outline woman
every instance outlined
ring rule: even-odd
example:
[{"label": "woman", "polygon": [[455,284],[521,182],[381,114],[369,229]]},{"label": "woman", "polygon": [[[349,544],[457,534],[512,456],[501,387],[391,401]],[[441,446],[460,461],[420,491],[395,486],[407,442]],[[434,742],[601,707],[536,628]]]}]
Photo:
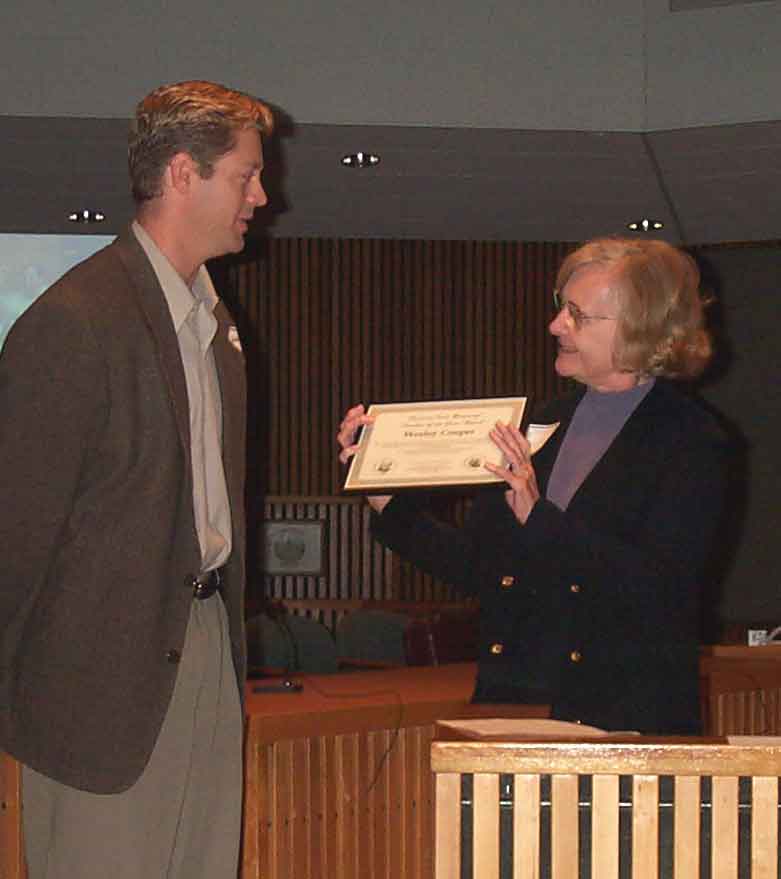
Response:
[{"label": "woman", "polygon": [[[499,489],[485,489],[477,496],[463,529],[447,526],[428,515],[416,495],[371,498],[373,532],[381,542],[430,573],[481,599],[481,638],[475,701],[550,702],[553,717],[612,729],[689,735],[699,731],[698,663],[699,579],[722,507],[726,444],[714,420],[669,381],[698,376],[710,358],[710,342],[703,325],[698,271],[692,258],[662,241],[596,239],[568,256],[559,270],[555,296],[559,312],[548,327],[559,343],[555,371],[580,383],[577,393],[549,404],[534,420],[560,426],[532,460],[528,443],[515,427],[497,424],[491,438],[503,453],[506,466],[485,465],[505,482]],[[342,462],[354,454],[356,429],[369,421],[361,405],[349,410],[338,433]]]}]

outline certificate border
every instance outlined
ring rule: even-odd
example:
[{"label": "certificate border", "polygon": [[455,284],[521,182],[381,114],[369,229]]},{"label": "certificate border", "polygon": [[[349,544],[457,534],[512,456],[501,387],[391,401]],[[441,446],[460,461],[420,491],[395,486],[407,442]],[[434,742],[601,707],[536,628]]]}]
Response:
[{"label": "certificate border", "polygon": [[[397,483],[379,482],[361,473],[373,435],[373,425],[368,425],[363,428],[359,441],[359,448],[352,460],[343,487],[343,492],[360,494],[373,493],[385,494],[418,489],[443,489],[459,487],[470,487],[500,483],[501,479],[482,469],[476,478],[441,478],[432,480],[416,479],[405,479]],[[524,396],[454,400],[372,404],[366,412],[370,415],[378,415],[385,411],[397,411],[426,409],[434,411],[445,411],[449,409],[480,408],[495,407],[511,405],[513,411],[512,422],[519,428],[528,398]]]}]

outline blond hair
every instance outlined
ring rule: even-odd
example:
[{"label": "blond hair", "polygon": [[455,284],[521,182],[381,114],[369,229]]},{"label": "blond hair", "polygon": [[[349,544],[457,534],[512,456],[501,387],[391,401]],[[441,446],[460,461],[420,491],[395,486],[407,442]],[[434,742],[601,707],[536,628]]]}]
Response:
[{"label": "blond hair", "polygon": [[133,198],[139,204],[159,196],[164,170],[175,154],[186,151],[196,162],[203,178],[212,176],[215,162],[234,148],[238,132],[253,127],[263,134],[269,134],[273,128],[273,113],[263,102],[249,95],[207,81],[189,81],[160,87],[149,94],[137,105],[129,136],[128,162]]},{"label": "blond hair", "polygon": [[560,266],[555,287],[560,292],[574,273],[586,265],[602,266],[611,271],[613,278],[611,288],[618,306],[616,343],[613,356],[615,367],[621,371],[672,378],[693,378],[702,372],[713,354],[710,336],[704,325],[704,300],[700,293],[700,272],[693,258],[683,251],[661,240],[648,240],[611,237],[589,241],[569,255]]}]

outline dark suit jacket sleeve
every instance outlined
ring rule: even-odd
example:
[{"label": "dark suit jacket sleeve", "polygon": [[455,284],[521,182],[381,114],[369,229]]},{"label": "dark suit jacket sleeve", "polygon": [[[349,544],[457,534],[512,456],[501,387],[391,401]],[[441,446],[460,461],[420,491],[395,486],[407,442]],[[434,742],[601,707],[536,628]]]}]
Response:
[{"label": "dark suit jacket sleeve", "polygon": [[[691,591],[692,576],[702,568],[723,503],[726,447],[722,433],[692,405],[660,382],[643,407],[635,413],[576,494],[566,512],[541,497],[524,526],[517,522],[502,496],[501,488],[482,491],[463,530],[442,524],[423,510],[421,500],[408,496],[395,497],[380,516],[373,515],[373,531],[379,540],[428,572],[467,592],[480,591],[476,579],[492,565],[484,559],[492,554],[511,570],[532,572],[539,583],[569,578],[570,582],[589,581],[613,592],[613,600],[673,606],[690,599],[681,590]],[[563,423],[555,442],[534,462],[543,495],[567,424]],[[567,423],[576,401],[571,401],[563,417]]]},{"label": "dark suit jacket sleeve", "polygon": [[463,528],[458,528],[440,521],[426,510],[426,499],[424,495],[409,493],[395,496],[380,515],[373,511],[371,518],[372,533],[383,545],[393,550],[425,572],[452,585],[464,594],[476,593],[475,565],[477,561],[477,534],[481,529],[480,515],[471,512]]},{"label": "dark suit jacket sleeve", "polygon": [[63,533],[72,507],[82,471],[100,432],[108,405],[105,372],[88,324],[67,307],[47,306],[46,311],[33,305],[11,330],[0,358],[0,460],[10,494],[0,511],[0,541],[9,551],[5,553],[3,580],[0,592],[0,631],[5,630],[26,600],[32,597],[46,573],[44,562],[53,558],[55,544],[76,537]]}]

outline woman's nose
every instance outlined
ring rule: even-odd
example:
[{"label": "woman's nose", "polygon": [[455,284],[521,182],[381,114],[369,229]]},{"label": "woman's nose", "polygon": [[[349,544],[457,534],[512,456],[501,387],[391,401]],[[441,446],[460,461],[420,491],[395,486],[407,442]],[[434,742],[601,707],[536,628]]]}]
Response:
[{"label": "woman's nose", "polygon": [[550,323],[548,328],[550,333],[557,336],[563,334],[568,329],[567,314],[566,307],[560,309]]}]

